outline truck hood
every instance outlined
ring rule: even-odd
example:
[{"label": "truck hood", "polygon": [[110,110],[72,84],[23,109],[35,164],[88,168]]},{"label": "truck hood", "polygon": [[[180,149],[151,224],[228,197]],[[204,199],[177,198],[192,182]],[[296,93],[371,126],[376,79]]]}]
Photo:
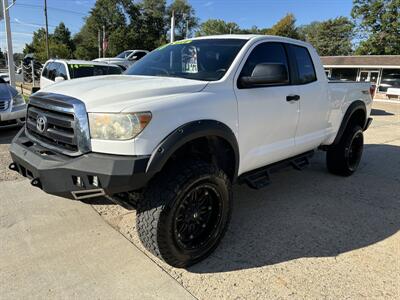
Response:
[{"label": "truck hood", "polygon": [[88,112],[119,112],[129,106],[133,105],[137,102],[166,99],[170,96],[175,94],[199,92],[207,85],[207,82],[179,78],[127,75],[107,75],[105,76],[99,76],[70,80],[50,85],[39,91],[43,92],[54,93],[73,97],[84,102]]}]

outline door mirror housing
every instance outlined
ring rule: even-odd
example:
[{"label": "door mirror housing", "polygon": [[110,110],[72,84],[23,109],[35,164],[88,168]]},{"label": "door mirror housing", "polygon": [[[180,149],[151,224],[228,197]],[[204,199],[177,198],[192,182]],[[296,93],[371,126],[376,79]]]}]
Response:
[{"label": "door mirror housing", "polygon": [[287,69],[284,64],[274,63],[261,63],[256,65],[251,75],[252,76],[243,76],[239,78],[239,88],[245,88],[258,87],[268,85],[276,85],[285,84],[289,83],[289,79]]},{"label": "door mirror housing", "polygon": [[131,57],[128,59],[132,61],[134,60],[137,60],[137,56],[135,55]]},{"label": "door mirror housing", "polygon": [[62,77],[60,76],[56,76],[58,77],[55,77],[55,82],[60,82],[66,80]]}]

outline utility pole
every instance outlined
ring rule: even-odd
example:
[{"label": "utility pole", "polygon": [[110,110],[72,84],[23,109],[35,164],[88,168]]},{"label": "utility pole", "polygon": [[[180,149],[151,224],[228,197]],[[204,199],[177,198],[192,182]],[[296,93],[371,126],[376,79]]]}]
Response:
[{"label": "utility pole", "polygon": [[106,38],[105,25],[103,25],[103,58],[105,58],[106,47],[105,42],[106,44]]},{"label": "utility pole", "polygon": [[172,11],[171,22],[171,28],[170,37],[171,35],[170,41],[171,43],[174,42],[175,26],[175,20],[174,11]]},{"label": "utility pole", "polygon": [[44,0],[44,11],[45,17],[46,33],[46,47],[47,59],[51,58],[50,57],[49,49],[48,32],[48,24],[47,7],[47,0]]},{"label": "utility pole", "polygon": [[98,33],[98,58],[102,57],[101,56],[101,32],[99,28]]},{"label": "utility pole", "polygon": [[2,0],[3,12],[3,14],[5,22],[5,27],[7,43],[7,58],[9,74],[10,84],[11,86],[15,87],[15,70],[13,54],[12,39],[11,33],[10,22],[9,14],[8,10],[11,6],[8,5],[8,0]]}]

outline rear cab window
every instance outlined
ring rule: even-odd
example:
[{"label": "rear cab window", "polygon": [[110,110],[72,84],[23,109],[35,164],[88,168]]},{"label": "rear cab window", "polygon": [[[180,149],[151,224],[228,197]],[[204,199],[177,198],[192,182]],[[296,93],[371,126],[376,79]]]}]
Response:
[{"label": "rear cab window", "polygon": [[305,84],[313,82],[317,80],[315,69],[311,56],[307,48],[300,46],[292,44],[288,44],[290,55],[292,59],[292,62],[297,70],[295,84]]}]

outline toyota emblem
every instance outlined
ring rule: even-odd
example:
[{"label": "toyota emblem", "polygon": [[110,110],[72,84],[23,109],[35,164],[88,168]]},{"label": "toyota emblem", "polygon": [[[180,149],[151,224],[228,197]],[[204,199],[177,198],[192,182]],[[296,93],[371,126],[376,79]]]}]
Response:
[{"label": "toyota emblem", "polygon": [[47,118],[44,116],[38,116],[37,120],[36,121],[36,128],[40,133],[44,133],[42,132],[46,131],[47,127]]}]

